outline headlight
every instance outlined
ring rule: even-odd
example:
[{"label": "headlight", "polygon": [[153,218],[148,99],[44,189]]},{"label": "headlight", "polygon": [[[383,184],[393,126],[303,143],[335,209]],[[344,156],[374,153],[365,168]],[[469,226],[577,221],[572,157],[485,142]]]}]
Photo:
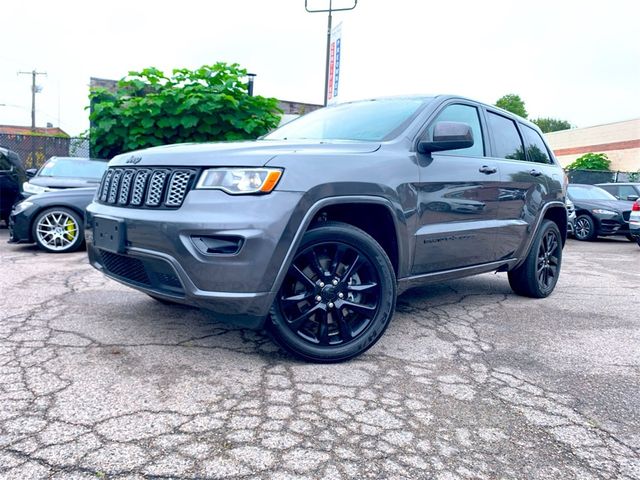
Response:
[{"label": "headlight", "polygon": [[48,189],[44,187],[32,184],[28,182],[24,182],[23,185],[23,191],[33,194],[38,194],[43,193],[48,191]]},{"label": "headlight", "polygon": [[13,210],[13,214],[16,215],[26,210],[31,207],[34,203],[27,201],[23,201],[14,206]]},{"label": "headlight", "polygon": [[231,194],[269,193],[274,189],[282,174],[282,169],[264,168],[212,168],[204,171],[201,175],[195,189],[219,189]]},{"label": "headlight", "polygon": [[617,212],[611,210],[601,209],[593,209],[592,212],[596,214],[607,215],[617,215]]}]

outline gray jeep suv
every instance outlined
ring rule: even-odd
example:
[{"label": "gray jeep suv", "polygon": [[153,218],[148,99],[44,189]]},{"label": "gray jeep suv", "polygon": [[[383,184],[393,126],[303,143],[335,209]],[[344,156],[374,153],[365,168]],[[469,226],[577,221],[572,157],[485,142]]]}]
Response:
[{"label": "gray jeep suv", "polygon": [[379,98],[333,106],[306,115],[253,142],[168,145],[120,155],[112,159],[93,202],[87,209],[86,233],[90,263],[110,277],[160,300],[204,307],[231,321],[252,328],[266,328],[283,347],[305,359],[318,362],[343,361],[364,352],[381,337],[393,315],[397,293],[412,286],[493,271],[507,272],[511,287],[519,294],[540,299],[552,293],[558,279],[567,228],[564,175],[536,126],[505,111],[464,98],[450,96]]}]

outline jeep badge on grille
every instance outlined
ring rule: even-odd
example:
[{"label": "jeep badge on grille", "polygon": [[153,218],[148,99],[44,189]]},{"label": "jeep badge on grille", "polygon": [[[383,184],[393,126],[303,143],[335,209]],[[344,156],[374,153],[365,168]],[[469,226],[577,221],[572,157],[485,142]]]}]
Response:
[{"label": "jeep badge on grille", "polygon": [[138,164],[142,159],[142,157],[141,156],[137,156],[133,155],[127,159],[125,163],[130,164]]}]

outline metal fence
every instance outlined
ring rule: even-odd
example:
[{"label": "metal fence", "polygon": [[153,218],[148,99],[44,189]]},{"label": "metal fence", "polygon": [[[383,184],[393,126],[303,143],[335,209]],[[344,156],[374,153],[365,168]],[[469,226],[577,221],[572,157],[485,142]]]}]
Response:
[{"label": "metal fence", "polygon": [[4,134],[0,134],[0,146],[1,146],[18,153],[25,168],[38,168],[42,166],[46,160],[53,156],[82,157],[90,157],[90,148],[89,139],[85,138],[64,137],[58,136]]},{"label": "metal fence", "polygon": [[584,184],[613,183],[619,182],[640,181],[640,172],[634,172],[609,171],[587,170],[567,170],[566,172],[570,183],[579,184]]}]

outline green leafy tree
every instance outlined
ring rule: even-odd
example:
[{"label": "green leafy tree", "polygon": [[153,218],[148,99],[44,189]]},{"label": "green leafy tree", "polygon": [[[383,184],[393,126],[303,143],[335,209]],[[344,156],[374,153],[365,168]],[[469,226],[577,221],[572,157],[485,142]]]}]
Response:
[{"label": "green leafy tree", "polygon": [[578,158],[572,163],[566,167],[566,170],[591,170],[610,171],[610,163],[611,163],[606,154],[602,153],[587,153]]},{"label": "green leafy tree", "polygon": [[525,108],[525,104],[523,100],[516,94],[508,94],[498,99],[495,105],[496,106],[520,116],[524,118],[528,118],[528,114]]},{"label": "green leafy tree", "polygon": [[247,84],[241,80],[248,73],[236,64],[218,63],[193,70],[175,68],[170,76],[155,68],[147,68],[139,72],[132,72],[118,82],[115,93],[100,87],[90,92],[91,111],[90,115],[91,125],[90,134],[92,155],[103,158],[110,158],[117,154],[131,150],[172,143],[254,139],[270,131],[278,125],[282,112],[277,106],[277,99],[248,95]]},{"label": "green leafy tree", "polygon": [[571,129],[572,125],[568,121],[564,120],[551,118],[547,117],[548,118],[541,118],[533,119],[532,122],[536,124],[540,128],[543,133],[547,133],[551,132],[564,130]]}]

